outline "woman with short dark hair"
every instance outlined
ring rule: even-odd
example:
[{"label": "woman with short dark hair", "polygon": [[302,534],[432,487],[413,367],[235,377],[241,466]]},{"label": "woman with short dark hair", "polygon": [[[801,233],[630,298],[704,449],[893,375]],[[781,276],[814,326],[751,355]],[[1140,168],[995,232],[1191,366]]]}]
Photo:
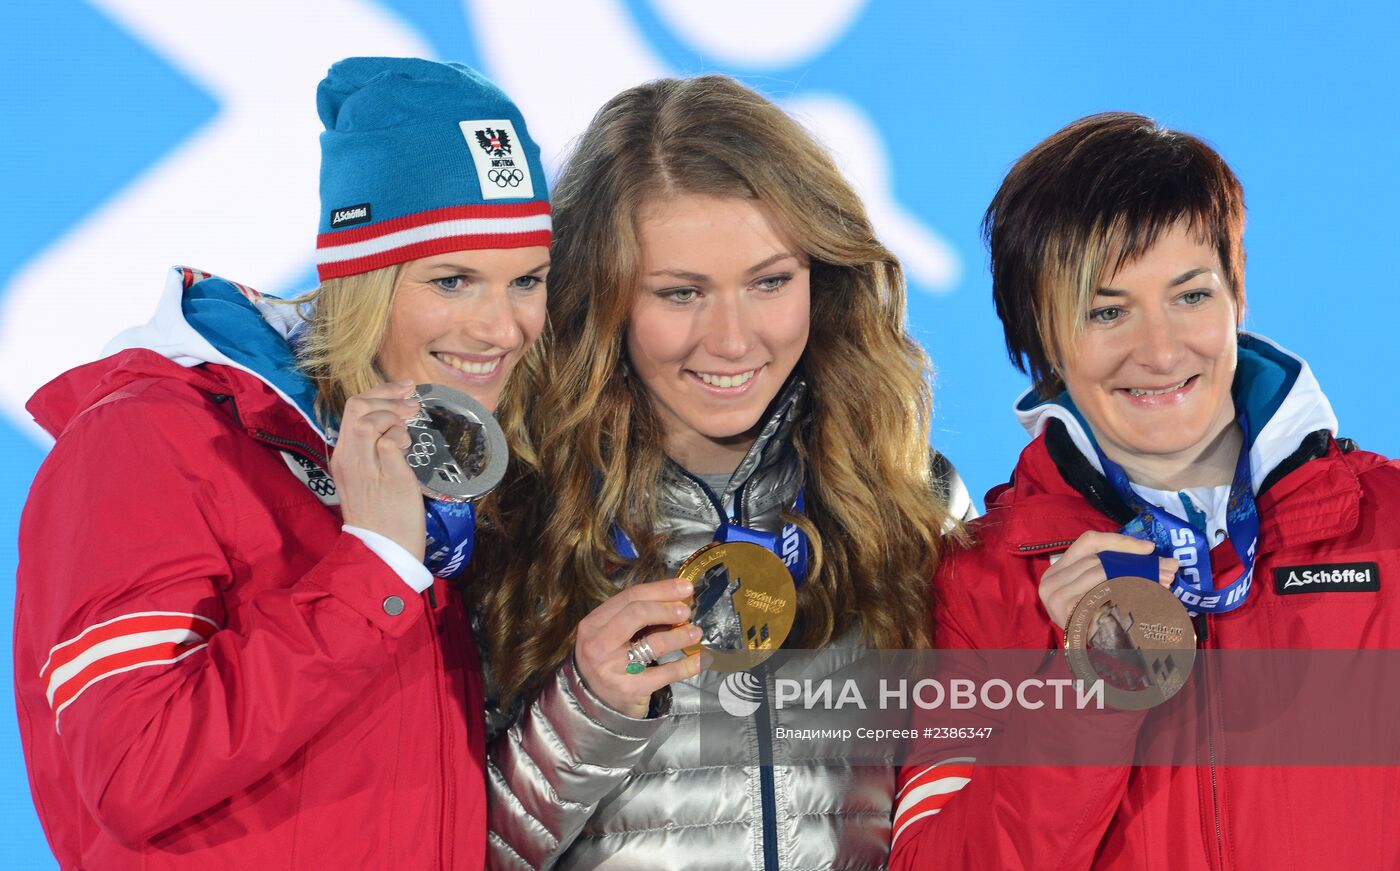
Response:
[{"label": "woman with short dark hair", "polygon": [[[1201,648],[1383,648],[1400,646],[1400,605],[1394,585],[1370,584],[1299,590],[1282,585],[1290,566],[1366,562],[1385,575],[1400,567],[1400,530],[1380,519],[1400,507],[1400,467],[1336,437],[1337,419],[1306,363],[1267,339],[1240,330],[1245,304],[1242,191],[1231,169],[1206,143],[1137,115],[1113,113],[1081,118],[1035,147],[1012,168],[985,215],[995,300],[1012,360],[1035,381],[1015,407],[1032,438],[1008,483],[988,493],[986,515],[971,528],[976,544],[945,559],[934,583],[935,645],[944,648],[1059,650],[1074,606],[1127,554],[1176,596]],[[1215,766],[1101,766],[979,767],[965,747],[904,770],[894,829],[894,868],[1248,868],[1395,867],[1399,850],[1381,801],[1400,787],[1395,769]],[[1099,721],[1130,753],[1145,714],[1121,710]],[[1227,738],[1216,715],[1200,743],[1218,749]],[[1198,684],[1213,709],[1239,702]],[[1064,673],[1063,656],[1045,666]]]}]

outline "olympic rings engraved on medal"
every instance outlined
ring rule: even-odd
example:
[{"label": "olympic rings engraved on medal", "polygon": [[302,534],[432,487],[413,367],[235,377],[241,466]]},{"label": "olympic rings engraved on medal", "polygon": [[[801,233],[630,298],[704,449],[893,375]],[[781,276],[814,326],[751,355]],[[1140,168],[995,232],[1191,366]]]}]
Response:
[{"label": "olympic rings engraved on medal", "polygon": [[501,187],[517,187],[524,181],[524,175],[520,169],[516,168],[509,169],[493,169],[489,171],[487,175],[489,180]]},{"label": "olympic rings engraved on medal", "polygon": [[406,454],[406,458],[410,465],[414,467],[425,466],[431,461],[431,457],[437,452],[437,446],[432,434],[428,432],[420,432],[417,439]]}]

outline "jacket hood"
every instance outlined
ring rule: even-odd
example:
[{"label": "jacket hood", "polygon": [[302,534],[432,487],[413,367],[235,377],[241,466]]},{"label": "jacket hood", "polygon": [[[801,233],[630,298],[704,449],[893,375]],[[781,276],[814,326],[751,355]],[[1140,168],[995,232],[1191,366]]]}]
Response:
[{"label": "jacket hood", "polygon": [[[1271,471],[1297,450],[1304,437],[1323,429],[1335,436],[1338,426],[1336,415],[1306,361],[1263,336],[1241,331],[1239,335],[1237,368],[1232,388],[1236,409],[1247,422],[1251,478],[1256,492]],[[1086,421],[1065,391],[1048,400],[1038,400],[1032,387],[1019,396],[1014,406],[1015,415],[1033,439],[1041,435],[1052,418],[1061,421],[1073,443],[1099,474],[1103,473],[1094,438]]]},{"label": "jacket hood", "polygon": [[39,424],[56,437],[75,416],[135,380],[153,377],[181,378],[213,393],[228,389],[228,384],[201,366],[209,362],[249,374],[295,410],[318,435],[327,437],[314,411],[316,394],[314,384],[297,367],[292,342],[304,319],[299,308],[236,283],[193,269],[177,266],[171,270],[154,315],[147,323],[121,332],[105,346],[102,359],[68,371],[40,389],[26,406]]},{"label": "jacket hood", "polygon": [[114,395],[131,383],[150,378],[173,378],[185,381],[206,392],[214,393],[221,392],[221,383],[204,369],[181,367],[156,354],[144,351],[129,351],[114,357],[108,357],[76,367],[55,378],[40,388],[25,405],[35,421],[51,436],[57,438],[79,414]]}]

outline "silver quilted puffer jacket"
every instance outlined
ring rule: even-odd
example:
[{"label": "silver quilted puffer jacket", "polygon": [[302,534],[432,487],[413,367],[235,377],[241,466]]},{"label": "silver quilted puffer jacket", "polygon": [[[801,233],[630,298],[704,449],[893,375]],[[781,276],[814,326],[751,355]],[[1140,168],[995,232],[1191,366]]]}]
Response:
[{"label": "silver quilted puffer jacket", "polygon": [[[892,768],[846,763],[841,746],[802,745],[796,757],[787,742],[772,740],[784,714],[769,703],[750,718],[738,719],[721,709],[716,691],[725,675],[708,673],[672,685],[656,716],[635,720],[609,708],[589,691],[570,660],[512,720],[494,711],[497,729],[489,744],[489,868],[784,869],[878,869],[886,865],[896,773]],[[723,518],[716,503],[733,506],[733,520],[764,531],[778,530],[781,511],[794,503],[803,473],[788,436],[806,385],[795,379],[781,394],[756,441],[734,473],[724,493],[710,494],[703,484],[673,464],[667,465],[662,512],[666,567],[673,572],[688,555],[711,540]],[[957,517],[974,514],[967,492],[949,464],[937,456],[939,482]],[[856,628],[827,648],[861,653],[860,631]]]}]

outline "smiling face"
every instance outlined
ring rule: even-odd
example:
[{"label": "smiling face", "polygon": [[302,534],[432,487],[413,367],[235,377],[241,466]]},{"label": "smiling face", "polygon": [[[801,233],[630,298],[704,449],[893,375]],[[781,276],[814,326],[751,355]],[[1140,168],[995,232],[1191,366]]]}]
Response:
[{"label": "smiling face", "polygon": [[664,425],[667,454],[694,473],[732,472],[751,442],[764,412],[795,367],[807,344],[810,318],[810,272],[807,258],[762,205],[750,199],[684,195],[646,202],[638,217],[642,262],[641,285],[629,316],[627,351],[633,373],[648,390]]},{"label": "smiling face", "polygon": [[1060,369],[1070,396],[1088,422],[1105,454],[1130,471],[1144,463],[1189,464],[1202,458],[1231,426],[1236,414],[1230,392],[1236,368],[1236,335],[1240,313],[1215,249],[1192,234],[1184,224],[1176,224],[1143,255],[1102,280],[1088,310],[1082,335],[1070,343],[1074,351]]},{"label": "smiling face", "polygon": [[470,395],[493,412],[510,372],[540,334],[546,315],[545,279],[551,261],[546,247],[453,252],[403,263],[394,288],[388,329],[375,361],[386,379],[442,384]]}]

